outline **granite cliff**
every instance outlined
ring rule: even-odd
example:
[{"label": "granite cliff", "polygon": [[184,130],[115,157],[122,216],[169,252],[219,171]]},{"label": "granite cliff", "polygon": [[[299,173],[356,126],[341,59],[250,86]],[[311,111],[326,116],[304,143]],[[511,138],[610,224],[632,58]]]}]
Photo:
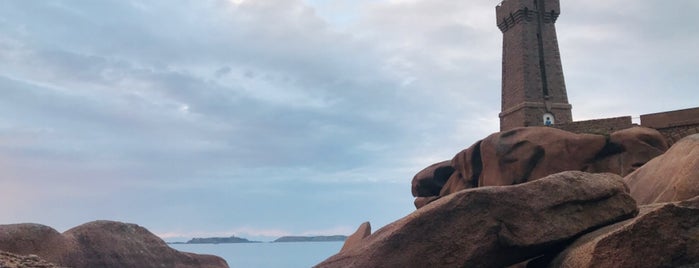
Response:
[{"label": "granite cliff", "polygon": [[347,241],[339,253],[320,263],[316,267],[693,267],[699,266],[699,146],[699,134],[687,137],[668,148],[664,137],[653,129],[633,128],[606,135],[575,134],[551,128],[531,127],[495,133],[457,154],[453,159],[434,164],[417,173],[412,182],[412,192],[416,199],[416,211],[372,233],[368,223],[364,223]]}]

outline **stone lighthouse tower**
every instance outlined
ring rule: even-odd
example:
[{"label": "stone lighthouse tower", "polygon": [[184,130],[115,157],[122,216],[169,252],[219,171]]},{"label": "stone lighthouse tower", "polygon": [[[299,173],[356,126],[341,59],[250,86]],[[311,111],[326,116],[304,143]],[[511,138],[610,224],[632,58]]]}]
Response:
[{"label": "stone lighthouse tower", "polygon": [[500,127],[502,132],[516,127],[531,126],[541,126],[572,121],[571,106],[568,102],[560,55],[555,28],[555,23],[560,13],[560,0],[505,0],[496,7],[497,25],[503,34],[502,85],[502,103],[500,116]]}]

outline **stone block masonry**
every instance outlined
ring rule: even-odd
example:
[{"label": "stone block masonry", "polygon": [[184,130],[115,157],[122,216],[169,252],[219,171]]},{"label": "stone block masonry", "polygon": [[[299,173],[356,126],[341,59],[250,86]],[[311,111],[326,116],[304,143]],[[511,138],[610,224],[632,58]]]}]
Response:
[{"label": "stone block masonry", "polygon": [[[518,127],[539,126],[549,126],[575,133],[585,133],[605,135],[634,126],[630,116],[573,122],[572,107],[568,101],[556,31],[555,24],[561,12],[560,0],[504,0],[496,8],[496,24],[503,34],[501,110],[500,115],[500,131],[507,131]],[[656,129],[665,136],[670,145],[686,136],[699,133],[699,108],[641,115],[641,126]]]},{"label": "stone block masonry", "polygon": [[503,34],[502,79],[502,98],[500,118],[500,127],[502,131],[525,126],[545,126],[546,118],[550,118],[551,123],[564,123],[572,121],[571,110],[572,106],[568,102],[560,55],[555,28],[555,23],[560,13],[560,5],[559,0],[505,0],[496,7],[497,25]]},{"label": "stone block masonry", "polygon": [[670,145],[687,136],[699,133],[699,107],[695,108],[692,108],[658,113],[641,115],[641,126],[652,128],[656,129],[665,136]]},{"label": "stone block masonry", "polygon": [[[641,115],[641,126],[658,130],[666,139],[669,145],[671,145],[687,136],[699,133],[699,108],[695,108]],[[607,118],[573,122],[551,125],[553,127],[575,133],[584,133],[606,135],[616,131],[636,126],[632,122],[632,116],[625,116],[623,117]]]},{"label": "stone block masonry", "polygon": [[571,123],[556,124],[551,127],[553,127],[575,133],[582,133],[606,135],[610,134],[617,131],[633,127],[632,118],[631,116],[623,116],[625,117],[620,117],[600,119],[581,121],[569,122]]}]

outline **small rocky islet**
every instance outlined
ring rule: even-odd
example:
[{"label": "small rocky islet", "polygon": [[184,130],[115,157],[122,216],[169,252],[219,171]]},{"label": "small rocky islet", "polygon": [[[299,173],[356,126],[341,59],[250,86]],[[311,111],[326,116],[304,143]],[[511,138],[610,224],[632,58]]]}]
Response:
[{"label": "small rocky islet", "polygon": [[[334,235],[330,236],[283,236],[278,238],[270,242],[274,243],[295,242],[342,242],[346,240],[348,236],[342,235]],[[245,238],[236,237],[235,235],[230,237],[219,237],[197,238],[193,238],[186,242],[171,242],[168,244],[220,244],[243,243],[265,243],[261,241],[252,241]]]}]

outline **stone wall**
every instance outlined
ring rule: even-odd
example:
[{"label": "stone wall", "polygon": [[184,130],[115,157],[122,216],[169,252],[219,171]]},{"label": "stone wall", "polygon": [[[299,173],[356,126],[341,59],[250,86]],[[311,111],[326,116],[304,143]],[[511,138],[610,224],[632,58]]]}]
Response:
[{"label": "stone wall", "polygon": [[569,122],[571,123],[556,124],[551,127],[553,127],[575,133],[585,133],[606,135],[616,131],[626,129],[634,126],[631,116],[623,116],[625,117],[620,117],[600,119],[581,121]]},{"label": "stone wall", "polygon": [[673,127],[667,128],[657,129],[660,133],[664,135],[668,142],[670,146],[676,142],[687,136],[699,133],[699,124],[690,125]]},{"label": "stone wall", "polygon": [[695,125],[699,124],[699,108],[692,108],[690,109],[686,109],[664,112],[651,114],[641,115],[641,125],[652,128],[660,129],[667,128],[682,126]]},{"label": "stone wall", "polygon": [[641,124],[642,126],[656,129],[664,135],[668,139],[669,144],[673,144],[677,141],[687,136],[699,133],[699,108],[690,108],[692,109],[687,109],[651,114],[641,115]]},{"label": "stone wall", "polygon": [[[665,136],[670,146],[671,145],[683,138],[687,136],[699,133],[699,108],[686,109],[652,114],[641,115],[641,126],[656,129]],[[572,122],[568,123],[556,124],[551,127],[553,127],[575,133],[585,133],[606,135],[616,131],[621,130],[635,126],[632,122],[631,116],[619,117]]]}]

